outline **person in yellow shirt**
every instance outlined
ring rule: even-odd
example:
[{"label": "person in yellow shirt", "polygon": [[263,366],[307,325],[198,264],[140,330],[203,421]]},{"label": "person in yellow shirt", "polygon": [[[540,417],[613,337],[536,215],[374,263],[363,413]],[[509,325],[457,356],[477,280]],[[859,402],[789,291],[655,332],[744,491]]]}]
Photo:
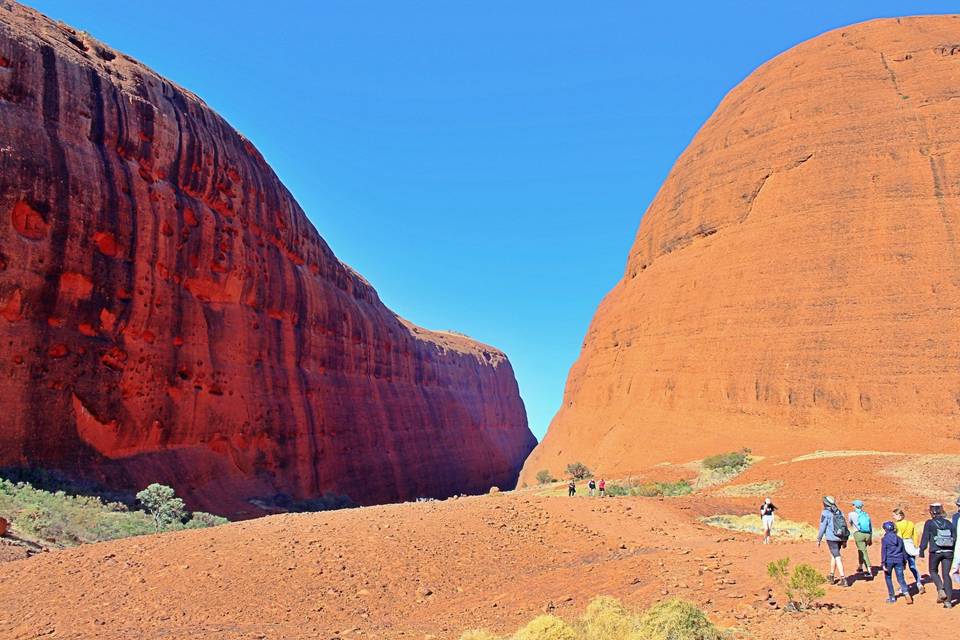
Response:
[{"label": "person in yellow shirt", "polygon": [[918,593],[924,593],[925,589],[921,581],[920,574],[916,565],[916,558],[919,552],[920,530],[916,527],[915,523],[905,518],[905,514],[901,507],[893,510],[894,521],[897,534],[900,538],[904,540],[904,545],[907,552],[907,564],[915,579]]}]

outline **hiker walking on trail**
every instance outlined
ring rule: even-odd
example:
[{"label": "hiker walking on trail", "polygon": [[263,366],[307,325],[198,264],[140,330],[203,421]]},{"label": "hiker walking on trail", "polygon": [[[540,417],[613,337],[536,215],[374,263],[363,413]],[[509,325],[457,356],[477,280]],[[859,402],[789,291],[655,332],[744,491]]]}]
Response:
[{"label": "hiker walking on trail", "polygon": [[601,478],[598,484],[599,493],[599,497],[605,497],[605,479]]},{"label": "hiker walking on trail", "polygon": [[914,576],[917,589],[920,594],[925,593],[925,588],[922,582],[916,563],[916,558],[919,554],[919,547],[920,533],[915,524],[915,523],[905,518],[905,513],[901,508],[893,509],[894,522],[897,534],[903,541],[906,554],[906,562],[909,569]]},{"label": "hiker walking on trail", "polygon": [[831,496],[824,496],[823,505],[817,539],[817,546],[821,546],[821,541],[825,539],[831,556],[830,569],[827,579],[837,586],[848,587],[841,557],[841,549],[846,546],[849,535],[849,529],[843,514],[837,506],[835,499]]},{"label": "hiker walking on trail", "polygon": [[881,563],[888,592],[887,603],[895,603],[896,599],[891,574],[895,572],[900,588],[901,595],[905,598],[908,604],[913,604],[913,598],[906,583],[904,576],[904,566],[907,554],[904,545],[904,541],[897,533],[895,524],[890,521],[882,523],[885,534],[881,541]]},{"label": "hiker walking on trail", "polygon": [[575,496],[576,492],[576,484],[574,479],[571,479],[568,484],[568,496],[571,497]]},{"label": "hiker walking on trail", "polygon": [[858,553],[858,572],[864,572],[868,579],[873,579],[872,566],[869,559],[868,548],[872,543],[872,523],[869,514],[863,509],[864,503],[860,500],[853,500],[854,510],[849,513],[849,528],[853,533],[853,537]]},{"label": "hiker walking on trail", "polygon": [[956,503],[957,511],[952,515],[951,521],[956,531],[959,525],[960,527],[960,497],[956,498]]},{"label": "hiker walking on trail", "polygon": [[595,497],[596,483],[594,479],[590,479],[588,483],[588,492],[590,497]]},{"label": "hiker walking on trail", "polygon": [[772,531],[775,515],[777,508],[772,502],[771,498],[766,497],[764,502],[760,508],[760,515],[764,531],[763,544],[770,544],[772,541]]},{"label": "hiker walking on trail", "polygon": [[923,558],[929,546],[930,551],[929,562],[929,574],[938,592],[938,602],[942,602],[945,608],[951,608],[953,597],[952,583],[949,572],[953,560],[956,537],[956,531],[951,522],[945,517],[942,505],[934,502],[929,508],[931,519],[927,520],[924,526],[920,544],[919,557]]}]

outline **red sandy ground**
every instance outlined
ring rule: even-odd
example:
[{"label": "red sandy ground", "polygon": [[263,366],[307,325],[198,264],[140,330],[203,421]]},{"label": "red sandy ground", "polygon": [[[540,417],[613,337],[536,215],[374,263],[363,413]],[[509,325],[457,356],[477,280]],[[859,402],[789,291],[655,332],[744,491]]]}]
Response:
[{"label": "red sandy ground", "polygon": [[[798,615],[770,609],[764,601],[771,583],[764,573],[767,562],[786,556],[825,569],[827,554],[813,543],[779,540],[772,546],[761,546],[755,536],[706,527],[698,519],[704,514],[753,512],[757,498],[726,499],[717,486],[680,499],[564,497],[533,490],[428,503],[395,505],[315,514],[274,516],[208,530],[181,532],[93,545],[0,564],[0,638],[45,638],[457,638],[464,629],[483,627],[506,634],[545,610],[574,619],[594,595],[609,594],[638,609],[675,594],[700,604],[716,623],[748,632],[752,638],[831,638],[847,632],[860,637],[906,636],[959,620],[960,613],[938,608],[931,590],[913,605],[886,605],[883,581],[858,582],[850,589],[829,588],[821,609]],[[830,477],[842,501],[855,497],[847,486],[858,473],[863,486],[874,488],[864,496],[878,525],[892,505],[904,500],[918,520],[921,505],[938,489],[926,458],[877,456],[830,458],[794,463],[765,459],[729,484],[781,479],[785,484],[774,496],[787,519],[816,521],[822,480]],[[906,462],[920,491],[910,492],[893,480]],[[846,550],[848,571],[855,568],[854,552]],[[897,498],[879,499],[884,492]]]}]

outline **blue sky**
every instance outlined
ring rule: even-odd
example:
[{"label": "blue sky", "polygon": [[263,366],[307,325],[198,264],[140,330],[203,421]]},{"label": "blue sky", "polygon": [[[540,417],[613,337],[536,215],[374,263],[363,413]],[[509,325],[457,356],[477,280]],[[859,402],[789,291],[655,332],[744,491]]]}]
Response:
[{"label": "blue sky", "polygon": [[599,300],[620,279],[639,220],[672,164],[726,92],[769,57],[827,30],[874,17],[950,12],[946,2],[705,2],[433,0],[201,1],[34,0],[27,3],[134,56],[201,97],[257,145],[339,257],[372,281],[388,307],[428,328],[458,330],[503,349],[513,362],[534,433],[540,438],[561,401],[565,379]]}]

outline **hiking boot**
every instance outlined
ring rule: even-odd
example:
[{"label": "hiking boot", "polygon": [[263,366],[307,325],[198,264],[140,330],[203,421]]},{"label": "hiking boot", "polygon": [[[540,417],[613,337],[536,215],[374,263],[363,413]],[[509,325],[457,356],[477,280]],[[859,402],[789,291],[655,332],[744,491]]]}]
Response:
[{"label": "hiking boot", "polygon": [[924,584],[918,583],[918,594],[925,594],[926,592]]},{"label": "hiking boot", "polygon": [[947,601],[943,603],[943,607],[946,609],[950,609],[954,606],[952,602],[948,601]]},{"label": "hiking boot", "polygon": [[908,604],[913,604],[914,600],[912,594],[909,592],[905,592],[902,594]]},{"label": "hiking boot", "polygon": [[841,587],[849,587],[846,577],[842,577],[840,578],[839,578],[834,581],[834,585]]},{"label": "hiking boot", "polygon": [[941,589],[938,589],[938,594],[937,601],[938,603],[942,603],[946,601],[947,597],[945,591]]},{"label": "hiking boot", "polygon": [[835,575],[832,573],[827,575],[827,582],[832,584],[833,583],[835,582]]}]

